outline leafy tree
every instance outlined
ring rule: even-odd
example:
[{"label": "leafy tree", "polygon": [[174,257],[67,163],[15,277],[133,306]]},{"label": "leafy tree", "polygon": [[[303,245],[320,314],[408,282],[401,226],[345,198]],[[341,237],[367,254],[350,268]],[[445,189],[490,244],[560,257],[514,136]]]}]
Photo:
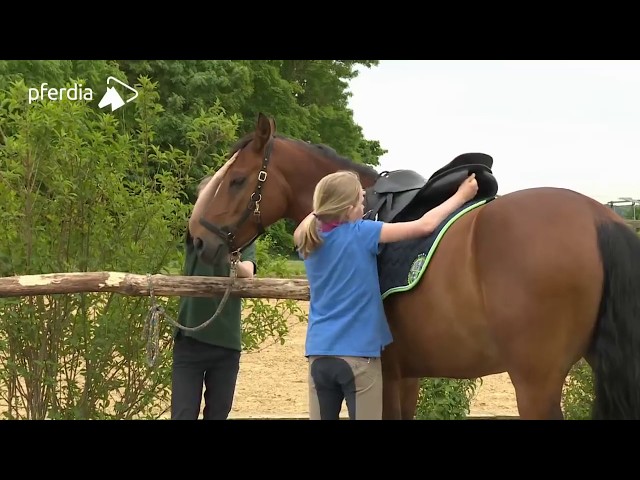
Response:
[{"label": "leafy tree", "polygon": [[[12,82],[22,80],[27,87],[39,88],[41,83],[47,83],[49,87],[59,88],[68,84],[74,79],[83,79],[77,83],[82,83],[83,87],[89,87],[96,91],[100,88],[106,89],[106,80],[108,76],[114,76],[124,81],[123,75],[116,61],[96,60],[49,60],[45,61],[35,60],[24,60],[4,61],[0,60],[0,89],[7,89]],[[25,100],[28,98],[25,91]],[[94,105],[97,109],[97,100]]]},{"label": "leafy tree", "polygon": [[[365,139],[348,106],[348,82],[358,74],[357,66],[371,68],[379,63],[375,60],[158,60],[147,61],[113,60],[69,61],[0,61],[0,88],[6,88],[13,80],[22,79],[27,86],[37,87],[43,82],[56,87],[72,84],[74,80],[93,89],[99,98],[106,89],[106,77],[113,76],[132,85],[138,84],[141,77],[153,82],[157,101],[154,105],[153,138],[145,137],[145,141],[165,150],[185,153],[190,164],[188,175],[200,179],[220,166],[234,140],[253,129],[257,112],[263,112],[275,116],[280,133],[315,143],[325,143],[355,161],[377,165],[379,157],[386,153],[378,141]],[[118,131],[134,136],[140,122],[135,116],[139,109],[121,108],[112,114],[118,121]],[[281,222],[270,230],[274,239],[274,252],[286,252],[291,246],[291,222]],[[149,177],[171,171],[173,165],[160,163],[150,154],[143,169],[126,175],[131,181],[136,174]],[[193,186],[188,184],[181,197],[185,203],[193,202]],[[98,97],[89,106],[98,111]]]},{"label": "leafy tree", "polygon": [[[140,76],[140,94],[134,108],[135,128],[124,128],[114,115],[97,111],[83,101],[43,101],[29,105],[25,99],[29,86],[21,78],[9,83],[8,89],[0,92],[0,130],[4,133],[0,153],[0,268],[3,276],[76,271],[117,271],[139,273],[167,273],[182,264],[183,254],[180,247],[190,209],[183,197],[187,186],[197,182],[190,174],[196,157],[177,149],[161,149],[155,142],[161,111],[154,82]],[[163,322],[158,340],[160,354],[153,369],[148,368],[144,328],[150,305],[149,298],[97,293],[0,299],[0,398],[7,407],[4,415],[9,418],[155,418],[168,409],[170,391],[171,323]],[[244,346],[248,351],[270,336],[283,340],[289,315],[304,317],[294,302],[269,302],[253,298],[245,303]],[[186,134],[194,153],[212,130],[224,133],[228,142],[234,130],[233,122],[214,108],[200,113]],[[169,315],[176,318],[178,297],[159,300]]]},{"label": "leafy tree", "polygon": [[158,130],[161,144],[184,148],[184,133],[197,112],[216,104],[229,114],[237,114],[242,118],[237,131],[244,133],[253,130],[257,112],[263,112],[275,116],[280,133],[316,143],[324,143],[359,162],[378,164],[379,157],[385,153],[378,142],[365,140],[360,127],[355,124],[352,113],[348,108],[348,81],[357,75],[356,66],[362,65],[368,68],[377,65],[379,61],[287,60],[248,60],[160,61],[120,61],[119,65],[131,82],[140,75],[145,75],[157,82],[160,101],[166,112]]},{"label": "leafy tree", "polygon": [[[97,113],[81,101],[45,101],[27,105],[24,99],[28,86],[19,80],[0,99],[0,115],[6,143],[0,151],[0,197],[3,207],[1,231],[5,237],[0,244],[6,274],[21,274],[106,270],[155,273],[177,257],[176,237],[186,221],[189,209],[178,199],[186,178],[166,175],[143,181],[127,179],[129,173],[143,168],[153,152],[145,137],[150,137],[154,97],[151,84],[143,84],[139,109],[139,134],[133,137],[119,132],[118,122],[112,115]],[[46,295],[21,299],[7,299],[0,302],[0,346],[3,353],[1,358],[0,393],[9,407],[5,414],[10,418],[130,418],[136,415],[151,416],[158,399],[167,399],[168,356],[166,349],[159,369],[151,370],[146,367],[141,333],[148,306],[146,299],[108,294],[80,294],[76,295]],[[178,154],[158,155],[161,160],[183,165]],[[165,331],[162,341],[165,346],[168,339]]]}]

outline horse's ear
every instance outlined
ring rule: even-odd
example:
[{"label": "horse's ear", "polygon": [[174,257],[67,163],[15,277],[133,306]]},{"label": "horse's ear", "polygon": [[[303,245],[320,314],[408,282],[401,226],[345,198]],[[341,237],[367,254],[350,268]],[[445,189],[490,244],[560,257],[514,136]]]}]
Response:
[{"label": "horse's ear", "polygon": [[269,140],[275,133],[275,120],[266,116],[260,112],[258,116],[254,138],[254,143],[253,141],[254,149],[258,152],[262,152],[265,146]]}]

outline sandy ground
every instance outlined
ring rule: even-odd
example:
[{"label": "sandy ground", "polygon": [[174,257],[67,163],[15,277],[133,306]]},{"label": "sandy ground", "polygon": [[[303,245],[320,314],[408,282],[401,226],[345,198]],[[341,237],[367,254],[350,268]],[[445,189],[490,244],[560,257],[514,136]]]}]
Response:
[{"label": "sandy ground", "polygon": [[[230,417],[241,418],[306,417],[308,413],[307,382],[307,364],[304,354],[304,343],[307,323],[300,323],[295,319],[290,322],[290,331],[283,346],[268,340],[259,352],[243,354],[238,380],[234,405]],[[483,377],[483,383],[472,402],[470,416],[499,415],[518,416],[514,391],[507,373]],[[342,411],[346,415],[346,407]]]},{"label": "sandy ground", "polygon": [[[230,418],[308,418],[307,367],[307,362],[304,356],[304,344],[307,324],[294,318],[289,320],[289,332],[283,345],[268,339],[256,352],[245,352],[242,356],[234,403]],[[486,376],[471,405],[470,416],[518,416],[514,392],[508,376],[504,374]],[[308,312],[308,302],[299,302],[302,308]],[[347,416],[346,406],[343,406],[343,417]],[[170,418],[168,412],[160,418]],[[0,406],[0,412],[4,411],[4,406]]]}]

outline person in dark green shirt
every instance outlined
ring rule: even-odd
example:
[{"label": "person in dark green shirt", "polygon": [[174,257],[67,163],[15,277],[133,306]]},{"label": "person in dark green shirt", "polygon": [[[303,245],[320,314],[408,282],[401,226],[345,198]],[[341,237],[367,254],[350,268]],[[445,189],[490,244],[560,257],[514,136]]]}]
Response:
[{"label": "person in dark green shirt", "polygon": [[[227,419],[232,407],[240,361],[241,346],[241,322],[242,298],[229,296],[221,313],[206,327],[196,331],[192,331],[175,328],[173,352],[171,418],[175,420],[195,420],[199,416],[204,385],[204,399],[203,420],[222,420]],[[217,310],[222,297],[211,298],[205,297],[181,297],[177,322],[188,328],[197,327],[212,317]],[[214,265],[201,262],[194,248],[192,236],[186,230],[184,275],[225,277],[230,275],[230,266],[227,258]],[[241,251],[241,256],[236,268],[237,277],[251,278],[257,272],[255,244],[253,243]],[[198,188],[199,193],[210,178],[203,180]]]}]

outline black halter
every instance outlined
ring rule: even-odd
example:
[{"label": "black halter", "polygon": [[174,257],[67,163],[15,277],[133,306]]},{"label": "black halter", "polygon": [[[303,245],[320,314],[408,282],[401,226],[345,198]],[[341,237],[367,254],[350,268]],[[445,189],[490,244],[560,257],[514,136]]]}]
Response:
[{"label": "black halter", "polygon": [[[219,227],[210,223],[202,217],[199,220],[200,224],[226,242],[230,253],[237,252],[251,243],[265,231],[261,220],[260,203],[262,199],[261,192],[262,187],[268,176],[267,169],[273,147],[274,137],[271,137],[266,146],[265,152],[260,171],[258,173],[258,181],[253,193],[251,194],[247,208],[242,216],[235,225]],[[258,226],[258,233],[249,241],[240,247],[234,250],[233,245],[235,238],[235,234],[238,230],[251,215]]]}]

